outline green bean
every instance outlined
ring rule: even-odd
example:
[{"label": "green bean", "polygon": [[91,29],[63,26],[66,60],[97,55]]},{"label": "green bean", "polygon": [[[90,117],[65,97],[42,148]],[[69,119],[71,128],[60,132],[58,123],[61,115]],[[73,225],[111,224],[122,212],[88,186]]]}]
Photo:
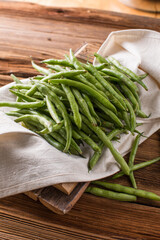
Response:
[{"label": "green bean", "polygon": [[140,84],[147,92],[148,90],[148,89],[146,85],[145,85],[141,79],[137,79],[136,82]]},{"label": "green bean", "polygon": [[123,111],[120,113],[122,114],[122,118],[124,121],[126,125],[127,129],[131,129],[130,120],[130,119],[127,112]]},{"label": "green bean", "polygon": [[106,63],[103,63],[101,64],[93,66],[99,71],[106,67]]},{"label": "green bean", "polygon": [[[71,139],[70,148],[72,147],[80,154],[82,154],[82,150],[81,149],[77,144],[73,138]],[[65,132],[63,128],[59,130],[59,132],[63,138],[64,137],[66,140],[67,138],[66,133]],[[72,133],[75,135],[74,131],[72,129]]]},{"label": "green bean", "polygon": [[56,148],[61,151],[63,151],[64,147],[65,146],[60,143],[54,140],[50,135],[46,134],[41,136],[50,144]]},{"label": "green bean", "polygon": [[94,53],[94,55],[99,62],[100,63],[105,63],[108,67],[110,64],[107,60],[97,53]]},{"label": "green bean", "polygon": [[42,80],[44,77],[44,75],[38,75],[34,77],[33,78],[33,79],[40,80]]},{"label": "green bean", "polygon": [[41,101],[37,102],[0,102],[0,107],[6,107],[21,108],[19,109],[26,108],[39,108],[44,106],[45,104],[45,102],[44,101]]},{"label": "green bean", "polygon": [[103,120],[105,121],[101,120],[101,126],[106,128],[113,129],[114,128],[114,124],[108,121]]},{"label": "green bean", "polygon": [[44,128],[41,130],[35,132],[38,133],[40,135],[42,135],[50,133],[51,132],[47,129],[49,128]]},{"label": "green bean", "polygon": [[74,96],[70,88],[71,87],[65,86],[67,85],[62,84],[63,89],[66,94],[67,97],[71,107],[73,113],[74,121],[78,128],[81,129],[81,127],[82,121],[81,116],[79,112],[79,108],[76,101]]},{"label": "green bean", "polygon": [[[137,152],[138,147],[140,139],[140,135],[137,135],[133,144],[132,149],[130,154],[129,159],[128,165],[131,170],[133,168],[133,164],[134,162],[135,156]],[[131,171],[129,177],[132,184],[134,188],[137,188],[136,182],[134,176],[133,171]]]},{"label": "green bean", "polygon": [[98,90],[95,85],[90,82],[82,75],[78,75],[71,78],[70,76],[70,79],[75,80],[79,82],[83,82],[82,83],[87,85],[91,87],[96,90]]},{"label": "green bean", "polygon": [[[50,133],[51,136],[60,143],[64,146],[65,146],[66,142],[66,141],[61,135],[56,132],[52,133]],[[77,155],[78,152],[77,152],[71,145],[69,150],[72,154]]]},{"label": "green bean", "polygon": [[58,65],[47,65],[47,67],[55,71],[56,72],[60,72],[66,70],[64,68]]},{"label": "green bean", "polygon": [[93,117],[95,117],[95,119],[99,122],[100,122],[100,118],[99,117],[95,111],[92,103],[90,99],[87,95],[83,93],[83,95],[82,93],[83,97],[85,100],[88,106],[90,112]]},{"label": "green bean", "polygon": [[120,64],[120,62],[116,60],[116,59],[111,56],[107,58],[109,61],[110,62],[114,65],[121,71],[131,77],[131,79],[137,82],[146,90],[148,90],[148,89],[145,84],[141,81],[140,80],[142,79],[138,77],[140,76],[138,76],[133,72],[129,69]]},{"label": "green bean", "polygon": [[68,61],[70,64],[71,62],[70,58],[68,54],[65,54],[64,56],[67,62]]},{"label": "green bean", "polygon": [[27,89],[27,90],[31,89],[33,85],[25,84],[18,84],[11,86],[10,89]]},{"label": "green bean", "polygon": [[38,65],[33,62],[35,61],[31,61],[33,68],[34,68],[39,72],[45,75],[47,75],[51,74],[51,71],[40,66],[38,66]]},{"label": "green bean", "polygon": [[7,112],[6,115],[11,116],[18,117],[22,116],[22,114],[15,111],[9,111],[11,112]]},{"label": "green bean", "polygon": [[[88,72],[87,72],[83,75],[88,81],[88,82],[92,83],[95,87],[103,91],[103,86],[99,83],[95,77]],[[83,67],[87,65],[84,64],[81,64],[78,60],[74,55],[71,49],[70,50],[70,58],[72,63],[76,69],[81,70],[86,69]]]},{"label": "green bean", "polygon": [[94,100],[94,101],[99,108],[107,115],[110,117],[117,126],[123,128],[123,124],[122,123],[116,115],[111,111],[105,107],[100,103],[98,101]]},{"label": "green bean", "polygon": [[[125,101],[129,111],[130,115],[130,130],[133,135],[134,133],[134,131],[136,127],[136,118],[135,113],[130,103],[129,102],[123,95],[118,88],[114,85],[111,85],[114,87],[115,91],[116,91],[124,98],[124,102]],[[126,119],[125,120],[126,122]]]},{"label": "green bean", "polygon": [[32,86],[26,93],[27,96],[33,96],[36,91],[37,91],[37,87],[34,85],[32,85]]},{"label": "green bean", "polygon": [[126,99],[126,104],[129,110],[130,114],[130,130],[132,134],[133,134],[136,127],[136,118],[135,113],[132,107]]},{"label": "green bean", "polygon": [[36,121],[43,125],[44,127],[48,129],[48,132],[52,132],[57,131],[63,126],[63,122],[62,120],[59,124],[55,124],[55,125],[50,121],[48,121],[45,117],[38,115],[25,114],[27,115],[24,115],[16,119],[15,118],[15,122],[29,121],[30,120]]},{"label": "green bean", "polygon": [[72,129],[70,120],[68,116],[68,114],[66,108],[63,103],[59,100],[58,96],[46,86],[42,84],[38,84],[38,82],[36,85],[39,90],[43,95],[47,95],[52,99],[54,99],[54,103],[59,111],[60,111],[64,119],[64,123],[66,131],[67,137],[67,139],[65,147],[64,152],[67,152],[69,149],[71,143],[72,137]]},{"label": "green bean", "polygon": [[22,82],[13,74],[10,75],[16,84],[22,84]]},{"label": "green bean", "polygon": [[[54,140],[50,135],[46,134],[45,135],[41,135],[47,142],[56,148],[61,151],[63,151],[64,147],[62,144]],[[25,121],[26,122],[24,122],[27,128],[34,132],[37,132],[37,128],[31,124]]]},{"label": "green bean", "polygon": [[[85,70],[73,70],[71,71],[64,71],[56,73],[51,73],[47,76],[42,79],[41,82],[46,82],[50,79],[58,78],[63,77],[70,77],[81,74],[85,72]],[[33,85],[31,89],[27,91],[26,95],[31,96],[35,93],[37,89],[36,86],[37,85]]]},{"label": "green bean", "polygon": [[[135,171],[142,168],[149,166],[154,163],[158,162],[160,159],[160,157],[157,157],[157,158],[147,161],[134,165],[132,169],[131,170],[131,171]],[[123,171],[121,171],[119,172],[114,175],[113,175],[112,179],[116,179],[124,175]]]},{"label": "green bean", "polygon": [[108,138],[104,132],[99,128],[101,127],[91,125],[87,118],[84,116],[82,116],[82,119],[89,128],[91,128],[92,132],[93,130],[99,138],[105,145],[106,146],[108,147],[114,158],[119,164],[120,165],[122,170],[124,171],[126,175],[130,175],[129,174],[130,171],[128,166],[126,162],[119,152],[115,149],[112,143]]},{"label": "green bean", "polygon": [[72,70],[68,71],[63,71],[56,73],[52,73],[45,77],[44,77],[42,81],[45,82],[46,82],[50,79],[54,79],[62,77],[68,77],[68,78],[78,75],[83,74],[87,71],[83,70]]},{"label": "green bean", "polygon": [[25,114],[31,114],[36,115],[36,114],[41,116],[43,114],[38,113],[40,112],[36,110],[37,111],[30,109],[21,109],[17,110],[18,113]]},{"label": "green bean", "polygon": [[107,74],[118,78],[122,80],[121,81],[125,83],[129,88],[132,92],[133,93],[136,91],[138,91],[138,89],[136,85],[124,74],[114,69],[104,69],[102,70],[104,73],[108,73]]},{"label": "green bean", "polygon": [[96,151],[100,152],[100,149],[98,145],[87,135],[82,131],[78,130],[77,129],[78,134],[82,137],[82,141],[83,140],[89,145],[90,145],[93,150]]},{"label": "green bean", "polygon": [[105,93],[108,98],[111,102],[113,104],[114,104],[115,107],[121,110],[124,110],[124,108],[120,101],[113,95],[108,91],[105,91]]},{"label": "green bean", "polygon": [[146,74],[142,74],[138,76],[140,80],[141,80],[147,77],[148,75],[148,73],[144,73]]},{"label": "green bean", "polygon": [[60,123],[60,120],[57,113],[55,108],[53,104],[52,103],[52,102],[46,94],[46,104],[48,109],[51,116],[55,121],[57,124]]},{"label": "green bean", "polygon": [[[43,100],[44,99],[41,93],[37,91],[38,92],[35,92],[32,96],[32,97],[37,99],[38,100]],[[27,90],[25,89],[20,89],[19,93],[20,92],[23,93],[26,97],[26,94]],[[29,97],[29,96],[28,95],[28,97]]]},{"label": "green bean", "polygon": [[42,63],[44,63],[54,65],[61,65],[67,67],[65,66],[69,67],[73,67],[73,65],[67,61],[65,60],[51,59],[46,59],[48,60],[43,60]]},{"label": "green bean", "polygon": [[[89,170],[92,170],[93,168],[96,164],[100,157],[102,153],[102,151],[104,147],[104,143],[102,142],[100,142],[99,145],[100,150],[99,152],[95,152],[90,159],[88,164]],[[116,136],[119,134],[124,132],[124,129],[115,129],[111,131],[107,136],[109,140],[111,140]]]},{"label": "green bean", "polygon": [[67,98],[66,97],[66,95],[64,91],[59,88],[58,89],[58,85],[57,87],[52,85],[52,86],[44,82],[43,85],[47,86],[47,87],[57,95],[61,97]]},{"label": "green bean", "polygon": [[103,142],[99,142],[99,146],[98,144],[100,150],[99,151],[95,151],[91,158],[89,159],[88,166],[89,170],[92,170],[94,166],[95,166],[99,159],[102,154],[102,151],[104,147],[104,143]]},{"label": "green bean", "polygon": [[97,125],[97,123],[95,119],[95,117],[94,119],[90,113],[88,106],[86,102],[82,97],[81,94],[77,89],[73,88],[72,90],[74,95],[76,98],[79,104],[80,108],[81,108],[83,113],[90,121],[93,125]]},{"label": "green bean", "polygon": [[117,99],[118,99],[121,104],[121,107],[124,111],[126,108],[125,103],[121,96],[120,97],[118,93],[117,95],[117,93],[112,87],[109,82],[106,81],[100,74],[93,65],[89,64],[88,65],[88,69],[95,77],[106,90],[109,91],[110,95],[111,93],[111,97],[112,95]]},{"label": "green bean", "polygon": [[89,187],[91,186],[87,187],[86,191],[84,192],[87,192],[97,196],[103,197],[115,200],[124,201],[129,201],[133,202],[136,201],[136,196],[122,193],[117,193],[112,191],[106,190],[100,188],[94,187]]},{"label": "green bean", "polygon": [[[102,118],[103,119],[107,121],[112,122],[112,119],[107,115],[103,112],[100,112],[99,109],[96,109],[96,111],[99,117],[100,117],[100,122]],[[119,111],[117,114],[118,118],[119,116],[118,115]]]},{"label": "green bean", "polygon": [[55,80],[50,80],[48,81],[52,83],[53,84],[63,84],[77,88],[81,90],[81,91],[86,93],[86,92],[90,95],[96,99],[109,109],[114,112],[116,113],[117,112],[116,109],[113,104],[110,103],[109,100],[100,94],[95,90],[88,86],[82,83],[73,81],[74,80],[62,79],[53,79]]},{"label": "green bean", "polygon": [[136,112],[139,108],[139,105],[136,99],[130,90],[125,84],[121,83],[120,86],[127,98],[129,99],[133,106],[133,108]]},{"label": "green bean", "polygon": [[139,107],[140,110],[141,108],[141,104],[138,93],[136,91],[132,91],[132,92],[138,103]]},{"label": "green bean", "polygon": [[24,94],[20,92],[14,91],[10,89],[10,93],[11,92],[15,95],[21,98],[22,99],[23,99],[28,102],[33,102],[40,101],[32,97],[27,96]]},{"label": "green bean", "polygon": [[118,192],[134,195],[139,197],[148,198],[148,199],[160,201],[160,196],[157,195],[151,192],[146,191],[144,190],[136,189],[129,187],[118,184],[110,183],[99,181],[94,181],[93,183],[97,185],[99,185],[111,190]]},{"label": "green bean", "polygon": [[83,138],[73,129],[72,131],[72,135],[74,139],[79,140]]},{"label": "green bean", "polygon": [[[69,150],[72,154],[77,155],[78,152],[81,156],[82,152],[80,148],[74,140],[75,139],[71,139],[71,142]],[[66,136],[65,131],[62,127],[59,129],[58,130],[60,137],[65,138],[63,139],[67,139]],[[36,114],[36,112],[32,111],[28,112],[29,111],[25,111],[23,109],[22,113],[24,111],[24,113],[27,113]],[[42,115],[46,118],[50,121],[54,123],[55,125],[55,123],[51,118],[44,115]],[[36,127],[37,126],[37,122],[36,121],[34,122],[32,118],[32,121],[30,121],[34,126],[34,123]],[[57,133],[55,132],[51,133],[50,133],[53,137],[53,133],[57,138],[55,139],[58,140]],[[41,132],[39,132],[40,135],[42,131],[42,135],[43,134],[46,132],[43,133],[43,129]],[[41,116],[41,114],[37,113],[39,115]],[[38,127],[40,125],[39,123]],[[62,139],[61,142],[62,144]]]},{"label": "green bean", "polygon": [[141,110],[137,110],[136,113],[137,116],[143,118],[149,118],[151,114],[147,115],[143,112]]},{"label": "green bean", "polygon": [[[111,76],[104,74],[105,75],[102,74],[103,78],[108,81],[113,82],[118,82],[118,83],[122,81],[119,79],[119,78]],[[103,73],[104,72],[100,72],[100,74]]]},{"label": "green bean", "polygon": [[[82,123],[81,129],[84,130],[82,131],[89,135],[93,134],[91,133],[93,132],[89,129],[91,128],[87,128],[89,127],[83,122]],[[72,115],[69,115],[69,117],[72,123],[75,124],[74,119]]]}]

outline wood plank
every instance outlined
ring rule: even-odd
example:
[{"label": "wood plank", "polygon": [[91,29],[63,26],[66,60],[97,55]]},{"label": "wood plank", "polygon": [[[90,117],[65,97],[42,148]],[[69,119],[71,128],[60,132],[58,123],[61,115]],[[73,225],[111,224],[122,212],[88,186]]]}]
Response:
[{"label": "wood plank", "polygon": [[29,197],[35,201],[38,201],[39,198],[38,198],[41,193],[43,190],[43,188],[39,189],[38,189],[26,192],[24,194]]},{"label": "wood plank", "polygon": [[[85,193],[69,213],[65,215],[58,215],[50,211],[40,203],[36,203],[24,195],[20,194],[20,195],[10,197],[0,200],[0,240],[1,238],[1,233],[10,233],[10,236],[15,236],[23,238],[40,240],[51,240],[56,239],[60,240],[81,239],[86,240],[116,239],[130,240],[136,239],[155,240],[159,240],[160,234],[159,230],[160,214],[160,209],[139,204],[131,203],[125,203],[98,197]],[[11,238],[7,240],[13,239]]]},{"label": "wood plank", "polygon": [[77,183],[63,183],[59,184],[55,184],[54,187],[66,194],[69,195],[70,195],[70,194],[74,189],[77,185]]},{"label": "wood plank", "polygon": [[14,2],[10,2],[10,9],[5,2],[1,2],[1,7],[0,11],[7,16],[12,16],[21,17],[24,19],[29,17],[31,19],[39,19],[37,18],[50,19],[60,21],[77,22],[86,24],[90,23],[92,25],[98,24],[99,26],[108,24],[109,27],[113,27],[124,28],[140,28],[141,25],[144,28],[156,30],[160,29],[159,28],[159,24],[160,20],[148,17],[143,17],[143,24],[142,21],[142,17],[133,15],[117,13],[118,12],[113,12],[101,10],[82,8],[72,8],[48,7],[30,3],[19,2],[15,6]]},{"label": "wood plank", "polygon": [[[94,10],[87,14],[88,10],[70,9],[67,10],[41,7],[30,4],[23,4],[16,3],[0,2],[0,84],[1,86],[11,81],[9,74],[13,72],[22,76],[32,73],[29,55],[32,54],[37,61],[54,56],[59,58],[70,48],[76,49],[84,42],[101,44],[106,38],[111,31],[132,28],[148,28],[160,31],[159,19],[155,21],[148,18],[141,18],[139,17]],[[33,201],[23,194],[5,198],[0,200],[0,239],[16,240],[23,239],[35,239],[39,240],[50,239],[62,239],[66,240],[75,239],[124,239],[128,240],[133,239],[160,239],[159,223],[160,221],[160,209],[157,203],[143,202],[145,203],[124,203],[96,197],[89,194],[85,193],[68,214],[61,216],[50,211],[40,203]],[[144,188],[149,191],[154,191],[159,194],[160,179],[159,178],[159,163],[136,172],[136,179],[140,188]],[[136,159],[137,163],[160,155],[159,140],[159,131],[140,146]],[[129,183],[127,179],[123,177],[120,181],[127,185]],[[22,59],[25,64],[20,64]]]},{"label": "wood plank", "polygon": [[38,197],[39,201],[45,206],[52,211],[59,214],[65,214],[69,212],[77,201],[78,201],[81,196],[82,195],[89,184],[89,182],[87,183],[79,183],[74,189],[71,193],[70,195],[66,195],[66,194],[51,186],[49,187],[44,188],[43,190]]},{"label": "wood plank", "polygon": [[[24,0],[22,1],[24,2],[31,2],[40,4],[48,6],[59,7],[75,7],[88,8],[104,10],[109,11],[125,13],[129,14],[145,16],[152,17],[160,17],[160,14],[158,13],[160,8],[160,4],[159,1],[155,0],[150,1],[146,0],[138,0],[140,1],[138,5],[137,2],[138,1],[129,1],[133,4],[136,5],[134,8],[134,9],[127,6],[119,2],[124,0],[99,0],[92,0],[92,5],[90,1],[91,0],[80,0],[82,1],[76,0],[70,0],[69,2],[65,0],[58,0],[60,1],[52,0]],[[146,4],[145,9],[145,10],[149,10],[153,9],[155,11],[151,12],[145,11],[141,11],[137,10],[137,6],[139,7],[144,7],[144,3]],[[17,1],[21,1],[23,0],[20,0]]]}]

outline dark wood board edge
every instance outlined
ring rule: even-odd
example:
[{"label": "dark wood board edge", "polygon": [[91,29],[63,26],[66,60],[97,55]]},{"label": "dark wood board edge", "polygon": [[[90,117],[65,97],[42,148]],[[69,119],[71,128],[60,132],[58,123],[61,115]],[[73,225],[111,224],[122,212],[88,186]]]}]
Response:
[{"label": "dark wood board edge", "polygon": [[52,211],[58,214],[64,214],[68,213],[75,204],[79,199],[89,184],[89,182],[85,183],[78,183],[78,184],[71,193],[70,195],[67,195],[59,190],[51,186],[49,187],[44,188],[43,190],[38,197],[39,201],[45,206]]},{"label": "dark wood board edge", "polygon": [[[101,10],[82,8],[64,8],[48,7],[32,3],[16,2],[10,2],[10,10],[8,7],[8,2],[0,2],[0,13],[2,12],[9,16],[14,15],[26,18],[28,16],[35,18],[39,18],[50,19],[60,21],[64,21],[82,23],[96,25],[101,25],[106,26],[106,23],[110,27],[119,26],[123,29],[129,26],[129,28],[140,28],[142,21],[143,23],[143,28],[157,30],[159,30],[160,23],[160,19],[156,19],[149,17],[144,17],[140,16],[121,13]],[[36,11],[35,15],[31,14]]]}]

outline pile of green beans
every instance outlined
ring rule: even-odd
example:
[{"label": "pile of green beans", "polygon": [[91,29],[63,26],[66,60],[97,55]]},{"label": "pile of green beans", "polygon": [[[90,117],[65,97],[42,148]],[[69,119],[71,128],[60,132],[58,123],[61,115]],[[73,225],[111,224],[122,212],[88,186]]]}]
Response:
[{"label": "pile of green beans", "polygon": [[66,54],[65,59],[48,59],[41,62],[47,66],[43,67],[38,65],[32,61],[32,66],[39,72],[37,76],[30,77],[29,83],[25,84],[15,76],[12,75],[15,84],[10,87],[10,92],[18,97],[16,102],[0,102],[0,107],[12,107],[17,109],[6,114],[16,117],[15,122],[22,122],[28,128],[41,136],[52,145],[63,152],[83,156],[81,147],[84,142],[93,149],[94,153],[88,164],[89,170],[92,170],[100,158],[102,154],[104,147],[108,148],[120,167],[124,174],[129,175],[133,182],[133,176],[130,172],[133,166],[132,159],[128,165],[124,159],[114,147],[112,142],[118,139],[121,133],[126,134],[130,131],[133,135],[137,132],[136,116],[144,117],[148,117],[141,109],[140,105],[138,84],[148,90],[146,86],[142,81],[146,75],[137,75],[130,70],[123,66],[111,56],[106,59],[96,53],[95,56],[99,62],[99,66],[94,66],[90,63],[82,63],[76,57],[71,49],[68,57]]}]

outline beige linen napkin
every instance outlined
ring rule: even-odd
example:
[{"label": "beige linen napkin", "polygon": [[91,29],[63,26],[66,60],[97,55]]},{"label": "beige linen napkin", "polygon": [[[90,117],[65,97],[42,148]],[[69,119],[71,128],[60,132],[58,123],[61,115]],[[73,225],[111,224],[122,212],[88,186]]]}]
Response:
[{"label": "beige linen napkin", "polygon": [[[14,122],[12,118],[6,116],[4,112],[9,111],[9,108],[1,108],[0,115],[0,198],[7,196],[31,190],[62,182],[75,182],[89,181],[109,176],[118,171],[119,167],[108,150],[106,148],[103,155],[95,168],[92,172],[88,173],[87,162],[92,153],[86,145],[84,148],[84,154],[86,158],[83,158],[65,154],[57,150],[36,134],[24,128],[20,125]],[[157,32],[146,30],[125,30],[111,33],[98,52],[103,56],[112,55],[123,64],[139,74],[143,71],[137,68],[139,67],[150,74],[144,81],[150,90],[147,92],[140,86],[140,96],[142,104],[142,109],[146,114],[153,113],[149,119],[138,119],[139,122],[143,122],[145,124],[137,129],[143,131],[145,135],[149,136],[159,129],[160,125],[160,94],[159,90],[160,78],[160,34]],[[134,138],[131,134],[122,136],[120,143],[116,142],[114,144],[116,149],[123,155],[129,152]],[[11,93],[7,89],[12,85],[10,84],[0,88],[0,101],[13,101],[15,100]],[[145,140],[145,138],[141,138],[141,142]]]}]

